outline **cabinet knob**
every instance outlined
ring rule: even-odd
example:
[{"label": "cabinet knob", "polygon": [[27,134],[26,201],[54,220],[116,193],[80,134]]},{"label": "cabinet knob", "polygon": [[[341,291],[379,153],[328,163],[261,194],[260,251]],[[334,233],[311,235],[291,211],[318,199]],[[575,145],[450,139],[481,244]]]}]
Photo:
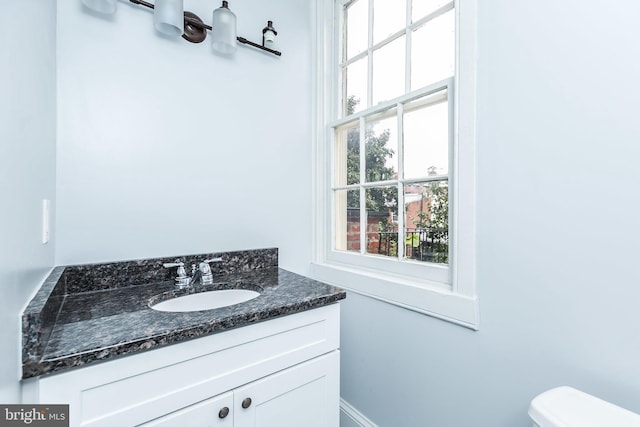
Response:
[{"label": "cabinet knob", "polygon": [[223,419],[224,418],[229,414],[229,408],[227,407],[225,407],[221,409],[218,414],[219,418]]},{"label": "cabinet knob", "polygon": [[252,399],[250,398],[245,398],[242,402],[241,406],[245,409],[249,408],[252,402]]}]

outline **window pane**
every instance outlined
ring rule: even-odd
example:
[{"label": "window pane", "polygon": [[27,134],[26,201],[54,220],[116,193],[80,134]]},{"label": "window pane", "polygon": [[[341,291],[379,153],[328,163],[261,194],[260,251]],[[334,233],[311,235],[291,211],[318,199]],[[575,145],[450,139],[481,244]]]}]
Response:
[{"label": "window pane", "polygon": [[354,184],[360,183],[360,160],[359,155],[360,151],[359,136],[359,126],[357,122],[340,127],[335,130],[334,165],[335,165],[334,186],[337,187]]},{"label": "window pane", "polygon": [[366,234],[367,253],[383,255],[393,257],[397,257],[397,241],[398,237],[397,222],[397,187],[386,186],[388,187],[366,188],[366,201],[367,227]]},{"label": "window pane", "polygon": [[397,179],[397,173],[398,161],[397,154],[398,150],[397,123],[396,109],[395,108],[386,112],[382,117],[369,121],[366,126],[366,181],[371,182]]},{"label": "window pane", "polygon": [[350,58],[359,53],[367,49],[368,39],[368,4],[367,0],[357,0],[349,5],[346,10],[345,19],[346,59]]},{"label": "window pane", "polygon": [[455,50],[455,14],[452,10],[429,22],[415,30],[412,35],[411,60],[411,86],[413,90],[444,79],[453,76],[454,72]]},{"label": "window pane", "polygon": [[367,107],[367,59],[366,57],[353,63],[347,67],[344,76],[344,82],[346,89],[346,95],[343,101],[343,109],[345,115],[349,115],[359,111]]},{"label": "window pane", "polygon": [[406,36],[402,36],[373,52],[373,106],[383,101],[392,99],[405,93],[405,42]]},{"label": "window pane", "polygon": [[360,215],[359,190],[335,190],[335,231],[336,235],[335,246],[336,250],[342,250],[360,252]]},{"label": "window pane", "polygon": [[415,22],[433,12],[442,6],[452,2],[449,0],[412,0],[412,22]]},{"label": "window pane", "polygon": [[397,0],[374,0],[373,4],[374,16],[373,28],[374,44],[379,42],[402,29],[406,27],[406,2]]},{"label": "window pane", "polygon": [[419,104],[420,100],[406,106],[403,122],[404,148],[404,179],[412,179],[437,175],[447,175],[449,171],[449,119],[448,104],[447,100],[414,108],[415,104]]},{"label": "window pane", "polygon": [[448,181],[442,181],[410,184],[404,185],[405,220],[405,231],[404,235],[405,251],[405,257],[414,260],[444,264],[448,263],[449,242],[448,235],[449,214]]}]

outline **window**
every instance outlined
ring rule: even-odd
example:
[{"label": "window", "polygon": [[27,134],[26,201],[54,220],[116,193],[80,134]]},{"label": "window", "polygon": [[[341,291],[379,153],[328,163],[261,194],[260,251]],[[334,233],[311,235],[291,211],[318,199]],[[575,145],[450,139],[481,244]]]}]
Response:
[{"label": "window", "polygon": [[316,149],[316,197],[322,209],[316,220],[316,269],[318,277],[364,294],[471,327],[478,327],[474,281],[475,274],[474,205],[475,78],[474,60],[475,0],[336,0],[329,8],[318,0],[317,47],[318,110]]}]

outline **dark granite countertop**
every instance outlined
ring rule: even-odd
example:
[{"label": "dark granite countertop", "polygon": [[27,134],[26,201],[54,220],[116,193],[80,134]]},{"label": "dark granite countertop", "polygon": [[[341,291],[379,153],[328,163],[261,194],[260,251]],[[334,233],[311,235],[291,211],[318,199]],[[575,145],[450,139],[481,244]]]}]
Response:
[{"label": "dark granite countertop", "polygon": [[[341,289],[277,268],[277,248],[246,251],[195,255],[113,263],[54,268],[23,314],[23,378],[45,375],[183,341],[330,304],[345,298],[345,292]],[[164,312],[149,308],[149,300],[158,301],[185,294],[212,290],[233,288],[252,289],[260,292],[260,296],[243,303],[211,310],[191,312]],[[179,259],[187,265],[211,257],[223,257],[223,262],[212,265],[214,283],[181,290],[177,289],[172,278],[176,271],[163,268],[161,264]]]}]

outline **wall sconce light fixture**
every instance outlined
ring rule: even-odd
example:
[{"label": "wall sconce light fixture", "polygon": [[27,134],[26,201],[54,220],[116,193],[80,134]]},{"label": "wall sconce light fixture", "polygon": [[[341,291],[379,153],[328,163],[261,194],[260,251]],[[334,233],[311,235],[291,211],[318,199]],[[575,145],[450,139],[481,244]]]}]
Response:
[{"label": "wall sconce light fixture", "polygon": [[227,1],[223,1],[221,7],[216,9],[213,12],[212,25],[212,43],[213,49],[220,53],[226,54],[230,54],[234,53],[237,47],[236,18],[235,14],[229,10]]},{"label": "wall sconce light fixture", "polygon": [[156,30],[168,36],[172,36],[176,37],[182,35],[184,31],[184,22],[183,18],[184,12],[182,0],[156,0],[154,7],[154,26]]},{"label": "wall sconce light fixture", "polygon": [[[208,29],[212,34],[212,46],[215,51],[229,56],[234,53],[237,47],[237,42],[257,48],[280,57],[282,53],[271,48],[278,33],[270,20],[262,31],[262,44],[252,42],[236,35],[236,15],[228,8],[228,1],[223,1],[221,6],[213,11],[212,26],[207,25],[196,15],[191,12],[184,11],[183,0],[155,0],[155,4],[142,0],[128,0],[132,3],[154,9],[154,26],[156,30],[168,36],[176,37],[181,35],[186,40],[193,43],[199,43],[205,40]],[[83,4],[90,9],[100,13],[111,14],[116,12],[117,0],[82,0]]]},{"label": "wall sconce light fixture", "polygon": [[262,31],[263,35],[262,44],[264,47],[267,43],[271,44],[274,43],[277,32],[273,27],[273,25],[272,21],[268,21],[267,25]]}]

